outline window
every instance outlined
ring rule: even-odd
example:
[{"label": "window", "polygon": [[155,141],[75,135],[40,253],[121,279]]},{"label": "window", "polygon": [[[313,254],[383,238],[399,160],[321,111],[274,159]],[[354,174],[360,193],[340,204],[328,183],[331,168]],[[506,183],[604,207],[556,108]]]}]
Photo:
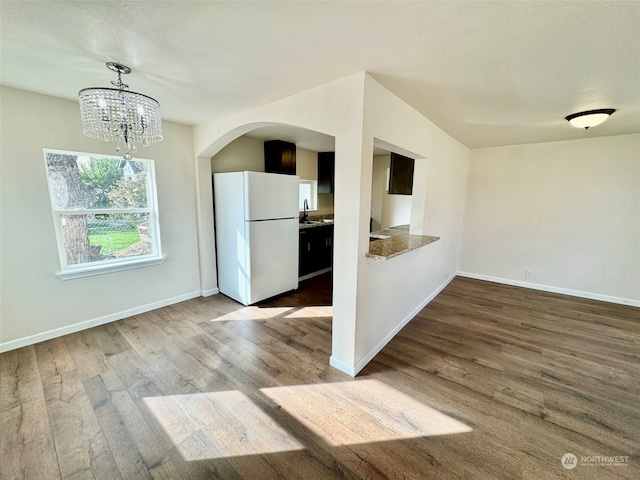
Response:
[{"label": "window", "polygon": [[300,179],[299,184],[299,211],[304,211],[304,200],[306,199],[308,203],[308,210],[317,210],[317,181],[311,180]]},{"label": "window", "polygon": [[50,196],[61,264],[61,272],[57,275],[64,280],[162,263],[156,199],[154,164],[151,160],[136,159],[126,160],[120,157],[49,150],[44,150]]}]

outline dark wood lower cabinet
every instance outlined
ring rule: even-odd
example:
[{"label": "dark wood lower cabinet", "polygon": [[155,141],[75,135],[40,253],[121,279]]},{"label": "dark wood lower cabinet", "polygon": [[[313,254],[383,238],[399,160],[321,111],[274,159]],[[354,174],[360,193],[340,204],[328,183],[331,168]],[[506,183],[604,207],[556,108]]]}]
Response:
[{"label": "dark wood lower cabinet", "polygon": [[333,225],[324,226],[301,229],[299,235],[299,276],[303,276],[332,266],[333,238]]}]

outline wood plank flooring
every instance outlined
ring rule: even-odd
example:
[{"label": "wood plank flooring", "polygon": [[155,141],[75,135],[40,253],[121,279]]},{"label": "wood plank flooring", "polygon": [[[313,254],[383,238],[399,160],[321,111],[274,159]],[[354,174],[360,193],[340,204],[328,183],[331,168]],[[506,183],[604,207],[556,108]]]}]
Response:
[{"label": "wood plank flooring", "polygon": [[[640,479],[640,309],[458,278],[412,320],[354,380],[328,366],[331,344],[331,289],[329,274],[303,282],[299,291],[247,308],[221,295],[189,301],[0,355],[0,478],[5,479],[273,479]],[[565,453],[575,453],[578,465],[566,470],[560,462]],[[595,457],[620,457],[616,466]]]}]

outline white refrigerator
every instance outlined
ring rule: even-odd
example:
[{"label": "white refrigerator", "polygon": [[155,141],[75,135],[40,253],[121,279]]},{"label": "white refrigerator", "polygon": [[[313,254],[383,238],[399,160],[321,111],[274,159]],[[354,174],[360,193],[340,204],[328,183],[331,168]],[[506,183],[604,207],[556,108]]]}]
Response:
[{"label": "white refrigerator", "polygon": [[245,171],[214,174],[214,208],[219,291],[245,305],[249,305],[285,292],[298,288],[298,263],[299,235],[298,216],[299,176]]}]

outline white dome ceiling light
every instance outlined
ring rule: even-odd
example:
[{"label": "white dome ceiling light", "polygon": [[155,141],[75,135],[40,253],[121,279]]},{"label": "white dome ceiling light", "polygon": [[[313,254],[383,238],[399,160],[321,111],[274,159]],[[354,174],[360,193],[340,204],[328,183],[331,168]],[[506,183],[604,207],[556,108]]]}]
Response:
[{"label": "white dome ceiling light", "polygon": [[599,109],[586,111],[572,114],[566,117],[566,120],[573,126],[577,128],[583,128],[588,129],[591,127],[599,125],[609,118],[609,116],[617,110],[610,108],[605,109]]}]

